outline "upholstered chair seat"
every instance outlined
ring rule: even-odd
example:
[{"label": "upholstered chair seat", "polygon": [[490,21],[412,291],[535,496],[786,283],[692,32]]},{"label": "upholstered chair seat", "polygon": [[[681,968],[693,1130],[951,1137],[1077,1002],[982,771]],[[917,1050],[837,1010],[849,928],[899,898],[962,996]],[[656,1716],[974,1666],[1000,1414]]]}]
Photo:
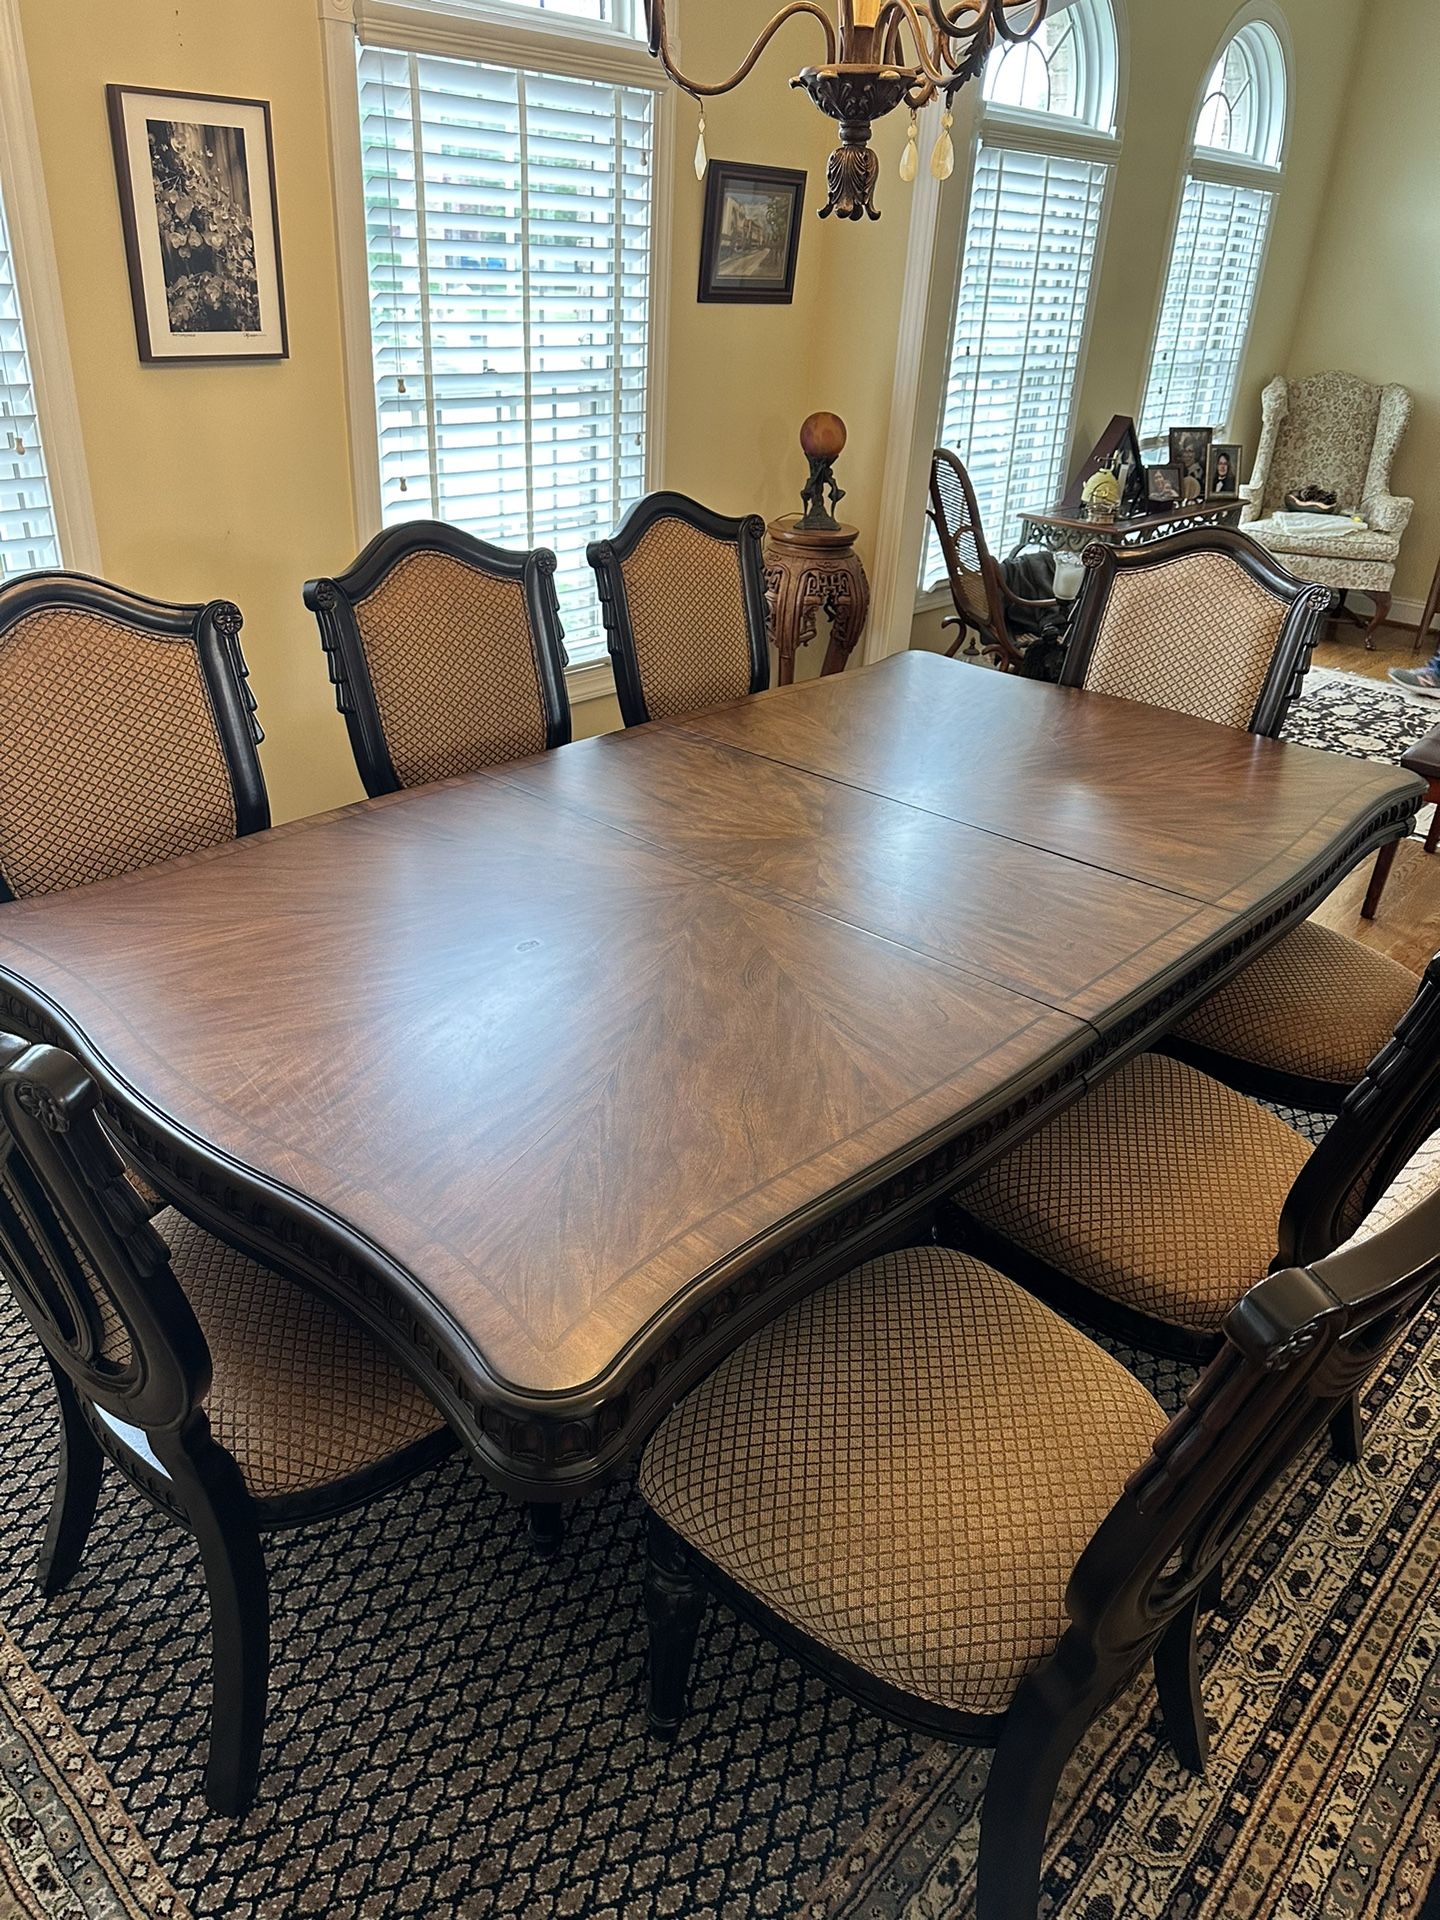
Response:
[{"label": "upholstered chair seat", "polygon": [[445,1432],[444,1420],[430,1401],[363,1327],[333,1306],[237,1252],[176,1211],[166,1209],[151,1222],[169,1249],[173,1270],[195,1313],[211,1354],[213,1377],[205,1405],[213,1436],[237,1462],[251,1496],[261,1501],[303,1494],[364,1474]]},{"label": "upholstered chair seat", "polygon": [[1313,921],[1306,921],[1252,962],[1173,1030],[1176,1041],[1276,1075],[1290,1075],[1334,1088],[1353,1087],[1393,1031],[1418,991],[1418,976],[1388,956]]},{"label": "upholstered chair seat", "polygon": [[1252,1275],[1267,1270],[1276,1254],[1277,1224],[1291,1186],[1312,1152],[1310,1144],[1267,1109],[1179,1061],[1147,1053],[1129,1063],[957,1193],[959,1204],[985,1228],[1093,1292],[1147,1317],[1194,1334],[1215,1334]]},{"label": "upholstered chair seat", "polygon": [[1166,1417],[1150,1394],[1106,1353],[996,1270],[945,1248],[921,1247],[883,1257],[804,1300],[734,1354],[671,1414],[645,1453],[640,1491],[661,1520],[704,1559],[807,1637],[898,1689],[958,1712],[986,1715],[1004,1711],[1023,1677],[1056,1646],[1066,1627],[1065,1587],[1077,1558],[1164,1426]]}]

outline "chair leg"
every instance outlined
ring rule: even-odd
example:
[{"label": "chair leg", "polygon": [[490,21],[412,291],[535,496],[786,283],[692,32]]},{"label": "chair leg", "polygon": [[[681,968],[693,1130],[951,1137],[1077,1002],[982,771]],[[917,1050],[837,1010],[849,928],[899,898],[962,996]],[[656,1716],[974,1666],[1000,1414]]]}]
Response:
[{"label": "chair leg", "polygon": [[1204,1714],[1196,1641],[1196,1628],[1204,1590],[1196,1594],[1166,1630],[1154,1653],[1154,1668],[1161,1709],[1168,1738],[1181,1764],[1194,1773],[1204,1775],[1208,1753],[1208,1730]]},{"label": "chair leg", "polygon": [[649,1535],[645,1593],[645,1605],[649,1629],[648,1714],[651,1731],[660,1738],[673,1741],[684,1718],[696,1643],[706,1604],[705,1588],[697,1578],[689,1552],[671,1531],[652,1518]]},{"label": "chair leg", "polygon": [[1432,782],[1427,795],[1427,803],[1436,803],[1436,809],[1425,839],[1425,850],[1427,854],[1434,854],[1440,846],[1440,783]]},{"label": "chair leg", "polygon": [[1392,603],[1392,594],[1388,591],[1373,593],[1374,611],[1372,617],[1365,629],[1364,640],[1366,650],[1375,651],[1375,634],[1378,629],[1388,619]]},{"label": "chair leg", "polygon": [[212,1709],[205,1796],[215,1813],[238,1817],[250,1807],[256,1795],[266,1716],[269,1663],[269,1603],[267,1571],[259,1535],[247,1511],[228,1499],[217,1506],[190,1511],[188,1518],[199,1542],[209,1598],[213,1660]]},{"label": "chair leg", "polygon": [[526,1509],[533,1548],[538,1558],[545,1560],[554,1559],[566,1538],[566,1522],[563,1507],[555,1504],[527,1503]]},{"label": "chair leg", "polygon": [[1054,1795],[1067,1760],[1105,1698],[1105,1690],[1072,1692],[1053,1703],[1044,1696],[1055,1684],[1055,1675],[1042,1673],[1021,1687],[1007,1715],[989,1774],[982,1811],[975,1920],[1036,1920],[1044,1849]]},{"label": "chair leg", "polygon": [[37,1569],[41,1591],[50,1597],[65,1589],[77,1571],[95,1516],[104,1468],[104,1454],[82,1415],[76,1393],[65,1375],[52,1366],[61,1417],[59,1464],[54,1495]]},{"label": "chair leg", "polygon": [[1380,850],[1361,912],[1361,918],[1373,921],[1376,917],[1398,850],[1399,841],[1392,841]]},{"label": "chair leg", "polygon": [[1358,1394],[1352,1394],[1332,1417],[1330,1425],[1331,1447],[1335,1458],[1344,1465],[1359,1465],[1363,1455],[1363,1423]]}]

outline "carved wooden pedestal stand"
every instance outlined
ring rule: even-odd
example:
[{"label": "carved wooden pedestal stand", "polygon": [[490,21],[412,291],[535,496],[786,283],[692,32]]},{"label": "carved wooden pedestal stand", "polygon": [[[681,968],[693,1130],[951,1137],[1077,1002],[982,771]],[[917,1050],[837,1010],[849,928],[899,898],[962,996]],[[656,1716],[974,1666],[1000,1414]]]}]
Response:
[{"label": "carved wooden pedestal stand", "polygon": [[765,553],[765,571],[770,637],[779,655],[778,685],[793,684],[796,652],[816,636],[818,615],[823,612],[831,622],[829,644],[822,671],[826,675],[842,672],[864,629],[870,602],[870,586],[854,546],[858,529],[843,524],[834,531],[801,531],[796,515],[774,521],[768,529]]}]

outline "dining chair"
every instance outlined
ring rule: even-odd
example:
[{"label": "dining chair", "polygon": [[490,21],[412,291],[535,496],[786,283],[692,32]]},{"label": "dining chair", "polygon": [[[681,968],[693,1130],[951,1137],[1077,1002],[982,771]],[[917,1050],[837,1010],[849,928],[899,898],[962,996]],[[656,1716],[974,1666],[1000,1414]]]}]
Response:
[{"label": "dining chair", "polygon": [[[993,1261],[1046,1301],[1146,1350],[1203,1360],[1215,1351],[1231,1308],[1254,1272],[1313,1263],[1347,1242],[1440,1119],[1440,959],[1437,955],[1398,1026],[1315,1147],[1269,1109],[1181,1060],[1150,1052],[1134,1058],[952,1195],[939,1225],[940,1238]],[[1341,1458],[1360,1457],[1359,1411],[1351,1406],[1337,1420],[1334,1437]]]},{"label": "dining chair", "polygon": [[1112,1695],[1152,1662],[1165,1729],[1182,1766],[1203,1773],[1208,1743],[1195,1632],[1247,1519],[1271,1483],[1377,1369],[1440,1286],[1440,1196],[1432,1194],[1387,1233],[1322,1261],[1292,1264],[1249,1286],[1224,1315],[1214,1357],[1173,1419],[1113,1358],[998,1271],[952,1250],[927,1245],[887,1255],[802,1300],[736,1352],[666,1418],[644,1456],[639,1488],[651,1509],[646,1605],[650,1628],[649,1715],[655,1733],[673,1739],[681,1724],[707,1589],[867,1708],[938,1738],[995,1747],[981,1815],[977,1920],[1035,1920],[1048,1815],[1067,1758]]},{"label": "dining chair", "polygon": [[[1089,547],[1061,684],[1145,702],[1278,739],[1302,685],[1329,605],[1328,589],[1295,579],[1247,535],[1223,528],[1189,531],[1136,549]],[[1167,1049],[1245,1092],[1326,1112],[1336,1112],[1415,995],[1416,976],[1389,956],[1306,919],[1174,1027]]]},{"label": "dining chair", "polygon": [[261,737],[240,644],[241,612],[225,600],[195,606],[160,602],[86,575],[36,571],[0,585],[0,901],[70,889],[222,843],[269,826],[267,795],[256,749]]},{"label": "dining chair", "polygon": [[314,614],[361,780],[371,798],[515,760],[569,743],[571,728],[554,554],[546,550],[508,551],[484,543],[457,528],[433,521],[414,521],[386,530],[373,539],[345,574],[306,583],[304,602]]},{"label": "dining chair", "polygon": [[1028,642],[1013,630],[1010,615],[1013,609],[1037,617],[1061,613],[1058,599],[1026,599],[1012,592],[988,547],[976,496],[966,468],[954,453],[942,447],[933,454],[927,517],[935,528],[956,613],[942,620],[942,629],[958,627],[958,635],[946,654],[954,658],[973,636],[980,651],[991,658],[1002,671],[1017,673],[1024,668]]},{"label": "dining chair", "polygon": [[340,1309],[238,1252],[173,1209],[151,1216],[128,1182],[98,1118],[96,1085],[70,1054],[0,1036],[0,1267],[47,1353],[62,1411],[61,1465],[38,1569],[45,1593],[57,1593],[75,1576],[92,1525],[105,1457],[155,1506],[191,1531],[198,1545],[209,1598],[213,1671],[206,1795],[215,1812],[239,1815],[255,1797],[265,1721],[269,1662],[269,1605],[263,1535],[349,1510],[402,1483],[450,1451],[455,1442],[436,1408],[378,1341]]},{"label": "dining chair", "polygon": [[631,509],[612,538],[590,544],[587,557],[595,573],[623,721],[629,727],[729,703],[769,688],[768,624],[762,545],[766,526],[760,516],[727,519],[681,493],[665,492],[648,496]]}]

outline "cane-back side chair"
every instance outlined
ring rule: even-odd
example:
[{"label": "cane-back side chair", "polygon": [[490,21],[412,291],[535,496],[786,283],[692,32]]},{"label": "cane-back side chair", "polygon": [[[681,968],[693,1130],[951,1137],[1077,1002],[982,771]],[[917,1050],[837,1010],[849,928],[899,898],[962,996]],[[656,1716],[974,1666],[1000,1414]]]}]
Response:
[{"label": "cane-back side chair", "polygon": [[933,454],[927,515],[936,532],[956,613],[942,621],[942,628],[958,627],[957,637],[946,653],[952,658],[973,639],[979,651],[991,657],[1004,672],[1019,672],[1024,664],[1027,643],[1014,632],[1009,616],[1011,609],[1022,609],[1035,616],[1060,613],[1059,600],[1031,600],[1012,593],[986,543],[978,503],[967,471],[955,453],[941,447]]},{"label": "cane-back side chair", "polygon": [[[1195,1359],[1209,1356],[1250,1273],[1324,1258],[1351,1237],[1440,1119],[1440,964],[1430,965],[1411,1006],[1316,1147],[1265,1107],[1186,1063],[1155,1053],[1134,1058],[957,1192],[941,1221],[941,1236],[1000,1265],[1047,1301],[1150,1350]],[[1336,1426],[1336,1446],[1346,1458],[1358,1452],[1358,1425]]]},{"label": "cane-back side chair", "polygon": [[727,519],[684,495],[665,491],[640,500],[610,539],[590,544],[587,555],[596,577],[622,716],[628,727],[729,703],[769,688],[768,631],[762,544],[766,525],[759,516]]},{"label": "cane-back side chair", "polygon": [[[1328,605],[1326,589],[1295,579],[1245,534],[1214,528],[1183,533],[1138,549],[1090,548],[1061,683],[1160,706],[1278,739],[1303,683]],[[1334,1112],[1388,1037],[1416,991],[1415,974],[1385,955],[1307,920],[1275,944],[1175,1027],[1172,1051],[1246,1092]]]},{"label": "cane-back side chair", "polygon": [[69,889],[212,846],[269,826],[268,804],[256,748],[261,737],[239,640],[242,615],[228,602],[182,605],[158,602],[85,575],[40,571],[0,585],[0,901]]},{"label": "cane-back side chair", "polygon": [[1278,1473],[1317,1438],[1391,1351],[1440,1284],[1440,1197],[1432,1194],[1387,1233],[1316,1264],[1289,1266],[1252,1285],[1224,1316],[1215,1357],[1173,1420],[1109,1355],[993,1268],[944,1248],[924,1246],[879,1259],[802,1301],[734,1354],[671,1414],[647,1449],[639,1485],[652,1510],[648,1581],[650,1722],[665,1737],[678,1730],[708,1586],[808,1664],[876,1710],[939,1737],[996,1746],[981,1819],[977,1920],[1035,1920],[1049,1807],[1069,1753],[1116,1690],[1152,1660],[1166,1729],[1182,1765],[1203,1772],[1208,1752],[1195,1629],[1247,1518]]},{"label": "cane-back side chair", "polygon": [[430,1400],[370,1334],[340,1310],[234,1250],[172,1209],[151,1216],[127,1179],[98,1119],[96,1086],[70,1054],[0,1037],[0,1266],[47,1353],[63,1416],[61,1466],[39,1568],[44,1591],[56,1593],[76,1574],[93,1519],[105,1456],[152,1502],[195,1534],[208,1588],[214,1665],[206,1796],[217,1812],[239,1814],[255,1796],[265,1719],[269,1658],[269,1608],[263,1533],[344,1511],[405,1480],[450,1450],[454,1439]]},{"label": "cane-back side chair", "polygon": [[436,522],[415,521],[381,532],[343,575],[307,582],[304,601],[315,615],[361,780],[372,797],[479,770],[569,743],[572,722],[564,678],[566,662],[555,582],[556,558],[545,549],[513,553],[485,544],[459,529]]}]

